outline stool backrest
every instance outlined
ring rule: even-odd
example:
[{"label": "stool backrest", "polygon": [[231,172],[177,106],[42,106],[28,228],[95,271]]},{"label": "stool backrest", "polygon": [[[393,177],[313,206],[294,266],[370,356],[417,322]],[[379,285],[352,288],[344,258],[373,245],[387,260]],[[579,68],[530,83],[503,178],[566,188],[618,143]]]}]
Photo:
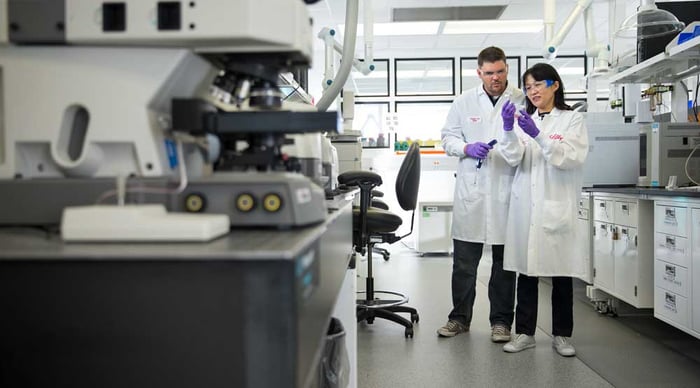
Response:
[{"label": "stool backrest", "polygon": [[420,152],[418,144],[414,142],[409,148],[400,167],[396,180],[396,186],[395,184],[397,198],[400,205],[405,211],[415,210],[417,203],[417,199],[421,172],[420,165]]}]

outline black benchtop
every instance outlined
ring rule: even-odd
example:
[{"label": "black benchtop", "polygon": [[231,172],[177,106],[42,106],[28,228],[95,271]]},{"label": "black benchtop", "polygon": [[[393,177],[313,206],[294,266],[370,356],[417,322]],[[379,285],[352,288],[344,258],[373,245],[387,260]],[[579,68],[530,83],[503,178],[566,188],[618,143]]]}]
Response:
[{"label": "black benchtop", "polygon": [[700,198],[700,191],[684,189],[678,188],[679,189],[670,190],[663,188],[641,187],[611,187],[585,187],[581,190],[585,192],[620,194],[647,196],[657,196],[696,197]]}]

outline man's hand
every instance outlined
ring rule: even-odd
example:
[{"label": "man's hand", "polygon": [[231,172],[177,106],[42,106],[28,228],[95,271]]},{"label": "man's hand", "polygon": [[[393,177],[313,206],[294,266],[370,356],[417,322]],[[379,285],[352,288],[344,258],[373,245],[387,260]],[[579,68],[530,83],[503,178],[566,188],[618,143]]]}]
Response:
[{"label": "man's hand", "polygon": [[465,148],[465,153],[469,156],[473,158],[480,159],[485,159],[490,151],[493,147],[485,143],[481,142],[477,142],[473,143],[469,143]]}]

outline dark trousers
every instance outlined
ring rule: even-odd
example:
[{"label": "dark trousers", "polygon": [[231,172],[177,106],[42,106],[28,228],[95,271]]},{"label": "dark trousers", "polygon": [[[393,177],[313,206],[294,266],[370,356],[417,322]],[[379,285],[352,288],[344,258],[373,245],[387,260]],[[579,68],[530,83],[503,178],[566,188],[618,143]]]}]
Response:
[{"label": "dark trousers", "polygon": [[[477,269],[482,253],[484,244],[453,240],[454,246],[452,279],[451,280],[452,288],[453,310],[449,313],[448,318],[469,326],[471,322],[474,302],[476,297],[476,287]],[[515,272],[503,271],[503,245],[492,245],[492,266],[488,289],[488,293],[490,304],[490,311],[489,320],[492,326],[496,324],[502,324],[510,328],[512,324],[514,315],[515,283]]]},{"label": "dark trousers", "polygon": [[[552,308],[552,335],[557,336],[571,337],[573,329],[573,285],[571,277],[552,277],[552,294],[551,298]],[[517,287],[516,328],[516,333],[534,336],[537,324],[538,300],[538,277],[532,277],[521,274],[518,276]]]}]

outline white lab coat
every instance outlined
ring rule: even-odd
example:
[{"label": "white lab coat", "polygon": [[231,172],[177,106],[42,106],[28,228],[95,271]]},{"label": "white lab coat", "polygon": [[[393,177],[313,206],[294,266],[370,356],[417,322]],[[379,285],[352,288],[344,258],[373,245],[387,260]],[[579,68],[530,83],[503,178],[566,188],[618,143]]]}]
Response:
[{"label": "white lab coat", "polygon": [[503,244],[505,240],[505,229],[510,189],[515,170],[494,150],[501,145],[497,145],[491,150],[478,172],[476,168],[477,160],[466,156],[464,150],[466,144],[479,141],[485,143],[501,137],[503,124],[500,112],[505,101],[510,100],[517,104],[522,104],[524,100],[523,93],[518,89],[509,85],[494,107],[482,85],[466,91],[454,100],[441,134],[442,145],[447,155],[461,158],[457,169],[457,179],[454,192],[452,231],[452,238],[463,241],[491,244]]},{"label": "white lab coat", "polygon": [[502,145],[499,151],[509,164],[517,167],[512,187],[504,251],[504,268],[531,276],[570,276],[586,279],[587,269],[578,239],[583,237],[576,229],[578,199],[580,195],[583,178],[582,168],[588,152],[588,138],[584,118],[580,113],[555,109],[541,119],[534,113],[532,118],[541,131],[535,139],[531,138],[516,125],[513,131],[505,132],[499,141]]}]

